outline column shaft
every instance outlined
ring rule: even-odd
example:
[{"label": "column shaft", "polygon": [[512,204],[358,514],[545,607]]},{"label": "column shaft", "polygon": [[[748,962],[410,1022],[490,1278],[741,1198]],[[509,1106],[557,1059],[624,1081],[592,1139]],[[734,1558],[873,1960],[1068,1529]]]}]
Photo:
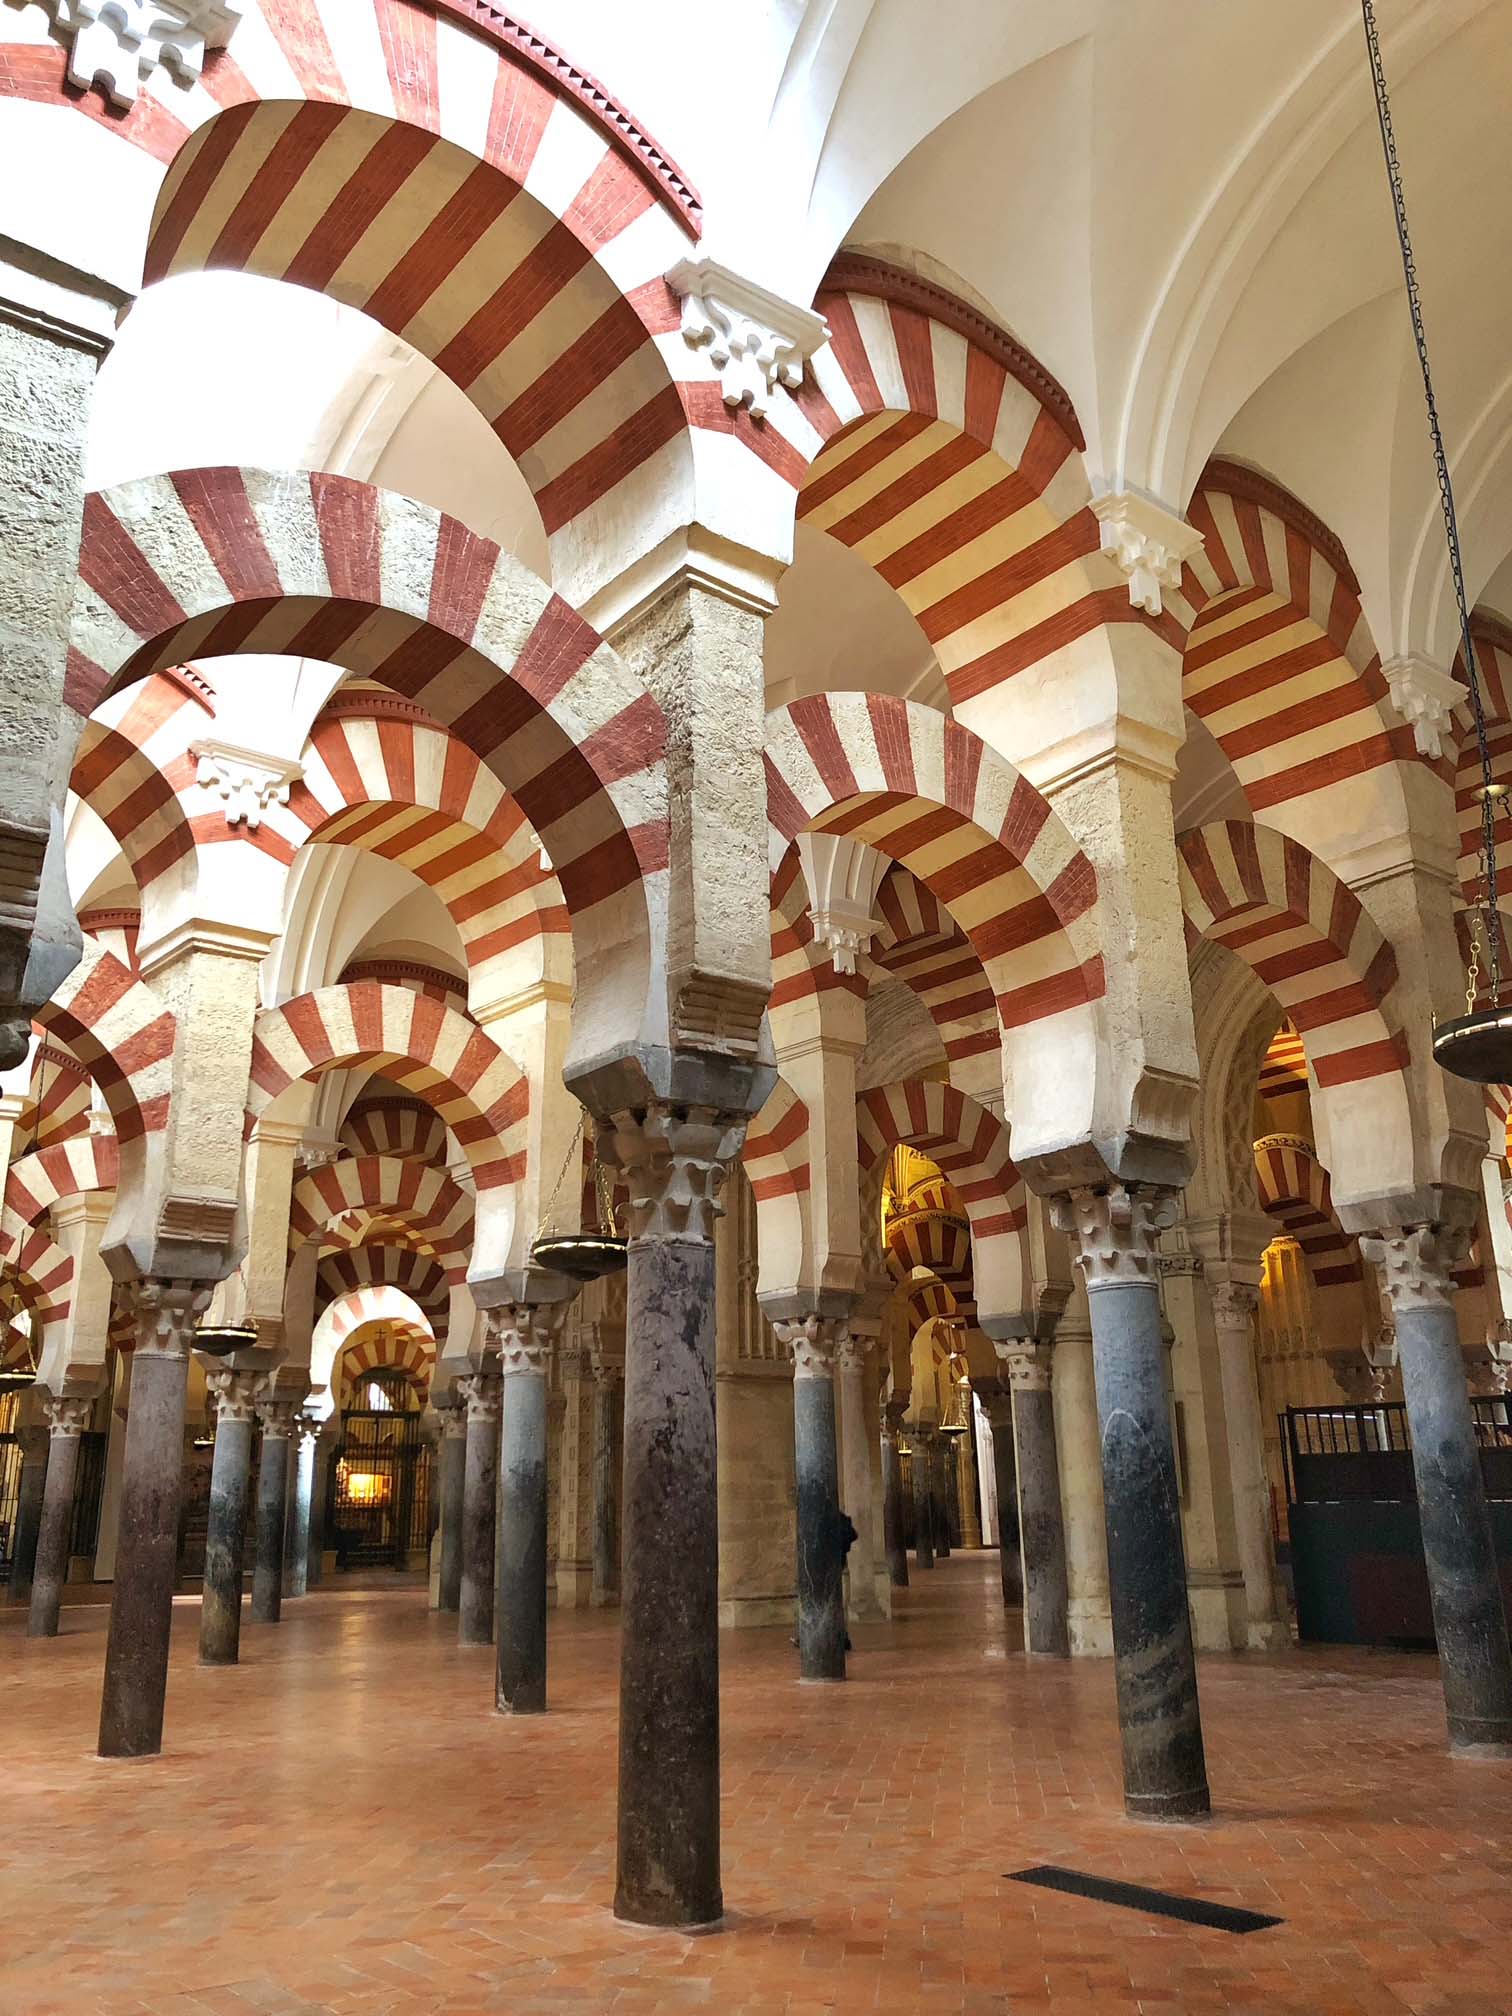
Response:
[{"label": "column shaft", "polygon": [[1277,1592],[1270,1495],[1253,1346],[1255,1291],[1217,1283],[1212,1292],[1238,1560],[1244,1583],[1248,1642],[1257,1648],[1285,1640],[1287,1635]]},{"label": "column shaft", "polygon": [[875,1587],[872,1446],[874,1415],[869,1414],[866,1403],[866,1338],[846,1337],[837,1350],[840,1409],[841,1496],[845,1512],[857,1531],[848,1559],[849,1613],[854,1620],[873,1620],[883,1615]]},{"label": "column shaft", "polygon": [[34,1568],[27,1631],[29,1637],[57,1636],[63,1588],[67,1579],[76,1482],[82,1431],[89,1412],[89,1401],[51,1402],[52,1426]]},{"label": "column shaft", "polygon": [[315,1467],[316,1434],[313,1426],[301,1420],[293,1465],[294,1473],[286,1532],[283,1593],[292,1599],[307,1595],[310,1534]]},{"label": "column shaft", "polygon": [[842,1582],[842,1556],[835,1537],[839,1518],[834,1381],[826,1373],[796,1376],[794,1382],[795,1453],[797,1510],[797,1606],[800,1674],[804,1680],[839,1680],[845,1677],[846,1634]]},{"label": "column shaft", "polygon": [[106,1757],[156,1755],[161,1749],[183,1465],[188,1353],[193,1322],[208,1304],[210,1290],[185,1283],[145,1280],[133,1285],[137,1331],[123,1460],[117,1546],[102,1695],[98,1753]]},{"label": "column shaft", "polygon": [[1135,1817],[1178,1818],[1207,1813],[1209,1799],[1189,1614],[1165,1359],[1157,1291],[1152,1280],[1088,1283],[1101,1447],[1113,1637],[1127,1808]]},{"label": "column shaft", "polygon": [[1002,1394],[991,1406],[989,1417],[992,1432],[993,1460],[999,1539],[1001,1589],[1005,1608],[1016,1609],[1023,1604],[1024,1594],[1014,1437],[1015,1431],[1011,1398]]},{"label": "column shaft", "polygon": [[592,1538],[593,1542],[591,1600],[595,1608],[618,1602],[620,1574],[618,1487],[615,1423],[617,1379],[600,1369],[593,1390],[593,1475]]},{"label": "column shaft", "polygon": [[890,1583],[895,1587],[907,1587],[909,1581],[907,1555],[904,1534],[901,1465],[897,1443],[897,1429],[889,1420],[883,1427],[881,1449],[882,1467],[884,1539]]},{"label": "column shaft", "polygon": [[50,1459],[50,1437],[46,1427],[38,1423],[21,1429],[20,1440],[22,1456],[9,1585],[9,1598],[13,1605],[29,1604],[31,1599],[43,1512],[46,1475]]},{"label": "column shaft", "polygon": [[[438,1464],[439,1473],[440,1545],[438,1608],[443,1612],[455,1614],[460,1611],[462,1574],[462,1529],[465,1499],[466,1441],[465,1410],[457,1405],[443,1410],[443,1425]],[[453,1417],[460,1417],[454,1426]]]},{"label": "column shaft", "polygon": [[223,1399],[218,1412],[213,1455],[199,1644],[201,1664],[212,1665],[238,1663],[253,1420],[253,1405]]},{"label": "column shaft", "polygon": [[937,1560],[948,1559],[952,1551],[950,1461],[949,1447],[945,1437],[937,1432],[930,1445],[931,1522],[934,1551]]},{"label": "column shaft", "polygon": [[1512,1656],[1454,1309],[1446,1303],[1443,1307],[1398,1308],[1396,1323],[1402,1378],[1411,1434],[1414,1472],[1451,1751],[1463,1755],[1512,1757]]},{"label": "column shaft", "polygon": [[458,1638],[461,1645],[490,1646],[494,1639],[496,1530],[498,1522],[500,1416],[498,1377],[481,1373],[461,1382],[467,1394],[467,1426],[465,1439]]},{"label": "column shaft", "polygon": [[934,1534],[934,1517],[933,1452],[928,1431],[920,1431],[912,1437],[911,1473],[915,1536],[915,1566],[923,1570],[932,1570],[935,1565]]},{"label": "column shaft", "polygon": [[323,1434],[317,1439],[315,1448],[307,1558],[307,1588],[318,1586],[323,1578],[323,1556],[325,1544],[332,1455],[334,1444],[331,1437]]},{"label": "column shaft", "polygon": [[545,1366],[516,1370],[505,1359],[499,1525],[497,1686],[495,1703],[501,1713],[542,1713],[547,1707],[548,1392]]},{"label": "column shaft", "polygon": [[1069,1657],[1068,1572],[1052,1394],[1046,1369],[1043,1385],[1019,1386],[1013,1392],[1013,1430],[1018,1497],[1019,1542],[1022,1551],[1025,1649],[1031,1653],[1059,1657]]},{"label": "column shaft", "polygon": [[255,1623],[278,1623],[281,1618],[283,1565],[290,1444],[289,1409],[281,1402],[262,1411],[263,1432],[257,1490],[254,1568],[250,1615]]}]

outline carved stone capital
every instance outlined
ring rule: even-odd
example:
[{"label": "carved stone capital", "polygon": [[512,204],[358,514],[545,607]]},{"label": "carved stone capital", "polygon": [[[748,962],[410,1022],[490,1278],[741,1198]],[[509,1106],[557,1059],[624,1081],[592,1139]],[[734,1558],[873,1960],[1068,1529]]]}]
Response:
[{"label": "carved stone capital", "polygon": [[84,1432],[89,1420],[93,1403],[89,1397],[59,1397],[46,1399],[43,1403],[44,1418],[52,1437],[78,1437]]},{"label": "carved stone capital", "polygon": [[1393,707],[1412,728],[1417,752],[1436,760],[1443,752],[1444,737],[1452,732],[1454,710],[1466,701],[1468,691],[1459,681],[1420,655],[1403,655],[1384,661],[1381,668],[1386,678]]},{"label": "carved stone capital", "polygon": [[826,1319],[812,1313],[799,1318],[775,1320],[771,1326],[780,1343],[792,1352],[794,1379],[816,1378],[833,1379],[837,1351],[847,1335],[847,1319]]},{"label": "carved stone capital", "polygon": [[1101,546],[1128,580],[1131,605],[1155,617],[1163,612],[1163,591],[1179,589],[1183,564],[1203,545],[1202,534],[1160,504],[1136,491],[1112,491],[1094,499],[1091,507],[1101,526]]},{"label": "carved stone capital", "polygon": [[[464,1400],[458,1401],[435,1407],[443,1441],[465,1439],[468,1416],[468,1408]],[[459,1389],[463,1382],[457,1381]]]},{"label": "carved stone capital", "polygon": [[835,1353],[836,1365],[841,1372],[863,1372],[874,1341],[871,1337],[846,1330],[837,1341]]},{"label": "carved stone capital", "polygon": [[69,48],[68,81],[85,90],[98,83],[107,99],[123,109],[135,104],[140,85],[161,67],[186,89],[201,77],[207,50],[226,46],[241,17],[243,6],[224,0],[42,0]]},{"label": "carved stone capital", "polygon": [[1240,1331],[1248,1334],[1252,1328],[1259,1301],[1259,1289],[1257,1285],[1234,1280],[1209,1280],[1209,1291],[1215,1325],[1220,1329]]},{"label": "carved stone capital", "polygon": [[206,1385],[215,1403],[217,1422],[234,1423],[250,1423],[255,1416],[259,1400],[265,1396],[267,1382],[265,1374],[219,1367],[206,1372]]},{"label": "carved stone capital", "polygon": [[1357,1349],[1325,1353],[1325,1361],[1341,1393],[1348,1402],[1359,1405],[1375,1405],[1384,1401],[1389,1381],[1389,1368],[1371,1364]]},{"label": "carved stone capital", "polygon": [[233,827],[242,822],[250,832],[259,829],[264,812],[274,805],[288,804],[292,785],[302,777],[301,766],[227,743],[203,740],[190,744],[190,754],[197,760],[196,782],[201,790],[222,800],[226,824]]},{"label": "carved stone capital", "polygon": [[122,1304],[129,1310],[136,1330],[135,1354],[139,1357],[187,1358],[193,1343],[195,1327],[208,1308],[214,1292],[211,1283],[144,1276],[121,1285]]},{"label": "carved stone capital", "polygon": [[[485,1329],[491,1347],[499,1351],[502,1375],[531,1374],[544,1377],[549,1370],[552,1352],[562,1332],[570,1304],[566,1300],[539,1304],[507,1304],[485,1311]],[[458,1381],[464,1389],[470,1382]]]},{"label": "carved stone capital", "polygon": [[1156,1238],[1176,1221],[1177,1193],[1165,1187],[1128,1185],[1115,1181],[1105,1187],[1079,1187],[1050,1199],[1054,1227],[1072,1238],[1076,1263],[1082,1269],[1088,1291],[1155,1281],[1157,1259]]},{"label": "carved stone capital", "polygon": [[822,316],[776,295],[708,257],[682,259],[667,272],[667,283],[682,300],[681,333],[688,348],[705,353],[718,375],[724,404],[734,409],[747,408],[755,420],[765,419],[778,385],[794,391],[802,384],[805,361],[828,340],[829,330]]},{"label": "carved stone capital", "polygon": [[497,1424],[502,1414],[503,1381],[501,1376],[489,1370],[477,1372],[457,1380],[456,1388],[464,1403],[465,1419],[468,1426],[474,1423]]},{"label": "carved stone capital", "polygon": [[319,1439],[325,1427],[325,1422],[322,1418],[302,1410],[296,1417],[294,1427],[302,1446],[315,1444]]},{"label": "carved stone capital", "polygon": [[1029,1338],[1012,1338],[1004,1340],[995,1340],[995,1349],[1011,1389],[1029,1392],[1048,1392],[1051,1388],[1053,1344]]},{"label": "carved stone capital", "polygon": [[603,1164],[622,1171],[629,1189],[628,1230],[629,1238],[712,1243],[715,1219],[723,1213],[719,1198],[730,1165],[743,1143],[748,1116],[702,1107],[676,1107],[658,1104],[639,1110],[621,1112],[597,1125],[595,1151]]},{"label": "carved stone capital", "polygon": [[1466,1258],[1472,1233],[1470,1224],[1422,1224],[1388,1228],[1360,1236],[1361,1254],[1380,1270],[1383,1288],[1394,1313],[1451,1308],[1454,1289],[1452,1273]]},{"label": "carved stone capital", "polygon": [[292,1435],[297,1403],[291,1398],[263,1397],[256,1402],[256,1409],[265,1441],[271,1439],[287,1439]]},{"label": "carved stone capital", "polygon": [[895,1441],[898,1437],[909,1405],[909,1396],[905,1394],[884,1399],[882,1406],[882,1433]]}]

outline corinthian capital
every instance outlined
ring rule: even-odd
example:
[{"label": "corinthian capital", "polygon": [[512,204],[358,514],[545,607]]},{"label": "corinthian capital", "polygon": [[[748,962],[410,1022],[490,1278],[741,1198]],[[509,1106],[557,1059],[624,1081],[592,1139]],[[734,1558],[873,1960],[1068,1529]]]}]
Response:
[{"label": "corinthian capital", "polygon": [[[560,1336],[570,1304],[567,1300],[537,1304],[507,1304],[485,1311],[485,1328],[489,1347],[499,1352],[503,1376],[528,1372],[544,1376],[549,1369],[552,1351]],[[472,1381],[458,1381],[459,1388],[467,1391]]]},{"label": "corinthian capital", "polygon": [[55,1437],[76,1437],[81,1435],[87,1426],[93,1403],[91,1397],[60,1397],[47,1399],[43,1404],[43,1413],[51,1435]]},{"label": "corinthian capital", "polygon": [[1050,1199],[1054,1225],[1074,1241],[1076,1263],[1081,1267],[1089,1292],[1115,1286],[1152,1282],[1156,1279],[1157,1236],[1176,1221],[1177,1199],[1175,1191],[1163,1187],[1130,1185],[1115,1181],[1104,1187],[1079,1187]]},{"label": "corinthian capital", "polygon": [[1472,1234],[1469,1224],[1433,1223],[1393,1227],[1360,1237],[1361,1254],[1380,1270],[1382,1284],[1394,1314],[1452,1307],[1453,1271],[1464,1262]]},{"label": "corinthian capital", "polygon": [[208,1308],[214,1291],[212,1285],[195,1281],[146,1277],[127,1283],[121,1291],[136,1328],[135,1354],[139,1357],[187,1357],[192,1344],[196,1324]]},{"label": "corinthian capital", "polygon": [[657,1104],[642,1110],[622,1111],[597,1126],[596,1151],[602,1162],[623,1172],[629,1189],[628,1228],[630,1238],[703,1243],[712,1242],[714,1221],[723,1211],[719,1198],[730,1164],[743,1143],[747,1116],[704,1107]]},{"label": "corinthian capital", "polygon": [[250,1423],[255,1416],[258,1401],[265,1395],[267,1382],[265,1374],[220,1367],[206,1372],[206,1385],[215,1402],[217,1423]]},{"label": "corinthian capital", "polygon": [[827,1319],[812,1313],[799,1318],[774,1320],[772,1326],[780,1343],[792,1353],[795,1379],[833,1377],[837,1351],[847,1337],[847,1323],[845,1318]]},{"label": "corinthian capital", "polygon": [[1031,1338],[995,1339],[995,1349],[1010,1388],[1028,1392],[1046,1392],[1050,1391],[1052,1371],[1052,1344]]},{"label": "corinthian capital", "polygon": [[262,1397],[257,1403],[257,1412],[265,1441],[269,1439],[288,1439],[292,1433],[297,1404],[292,1397],[286,1398]]},{"label": "corinthian capital", "polygon": [[457,1380],[456,1387],[465,1404],[466,1421],[493,1424],[500,1420],[502,1409],[502,1378],[491,1370],[472,1374]]},{"label": "corinthian capital", "polygon": [[1259,1303],[1259,1285],[1233,1280],[1209,1279],[1209,1289],[1215,1325],[1220,1329],[1250,1332]]}]

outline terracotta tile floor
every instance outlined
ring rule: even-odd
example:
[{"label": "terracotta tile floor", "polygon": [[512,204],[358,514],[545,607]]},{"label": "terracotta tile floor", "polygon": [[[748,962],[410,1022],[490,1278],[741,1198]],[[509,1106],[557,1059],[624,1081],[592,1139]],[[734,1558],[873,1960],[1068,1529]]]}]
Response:
[{"label": "terracotta tile floor", "polygon": [[[799,1687],[780,1631],[724,1639],[726,1930],[697,1938],[632,1931],[611,1918],[617,1624],[612,1614],[553,1615],[551,1717],[511,1723],[491,1714],[490,1655],[462,1651],[417,1588],[325,1590],[295,1604],[277,1629],[247,1627],[243,1668],[202,1673],[194,1663],[197,1604],[177,1605],[166,1756],[151,1764],[102,1764],[92,1759],[104,1610],[69,1610],[60,1641],[27,1645],[15,1614],[0,1621],[7,1770],[0,1842],[0,2012],[415,2016],[423,2012],[778,2012],[1219,2011],[1505,2016],[1512,2008],[1512,1769],[1445,1760],[1435,1666],[1426,1658],[1321,1652],[1203,1661],[1201,1681],[1217,1816],[1205,1827],[1150,1828],[1122,1818],[1108,1666],[1033,1664],[1006,1653],[994,1555],[957,1555],[905,1594],[894,1623],[863,1630],[845,1688]],[[1045,1860],[1280,1913],[1283,1927],[1237,1938],[1004,1882],[1003,1872]]]}]

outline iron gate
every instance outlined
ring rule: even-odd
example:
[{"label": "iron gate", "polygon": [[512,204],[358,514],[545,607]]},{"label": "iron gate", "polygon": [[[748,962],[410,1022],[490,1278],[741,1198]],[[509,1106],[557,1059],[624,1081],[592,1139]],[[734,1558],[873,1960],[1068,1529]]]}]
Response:
[{"label": "iron gate", "polygon": [[8,1580],[12,1564],[17,1511],[19,1503],[22,1450],[19,1436],[12,1434],[0,1434],[0,1580]]},{"label": "iron gate", "polygon": [[344,1414],[342,1438],[331,1466],[326,1529],[327,1545],[336,1551],[338,1570],[385,1567],[402,1570],[427,1548],[431,1458],[418,1411],[356,1410]]}]

